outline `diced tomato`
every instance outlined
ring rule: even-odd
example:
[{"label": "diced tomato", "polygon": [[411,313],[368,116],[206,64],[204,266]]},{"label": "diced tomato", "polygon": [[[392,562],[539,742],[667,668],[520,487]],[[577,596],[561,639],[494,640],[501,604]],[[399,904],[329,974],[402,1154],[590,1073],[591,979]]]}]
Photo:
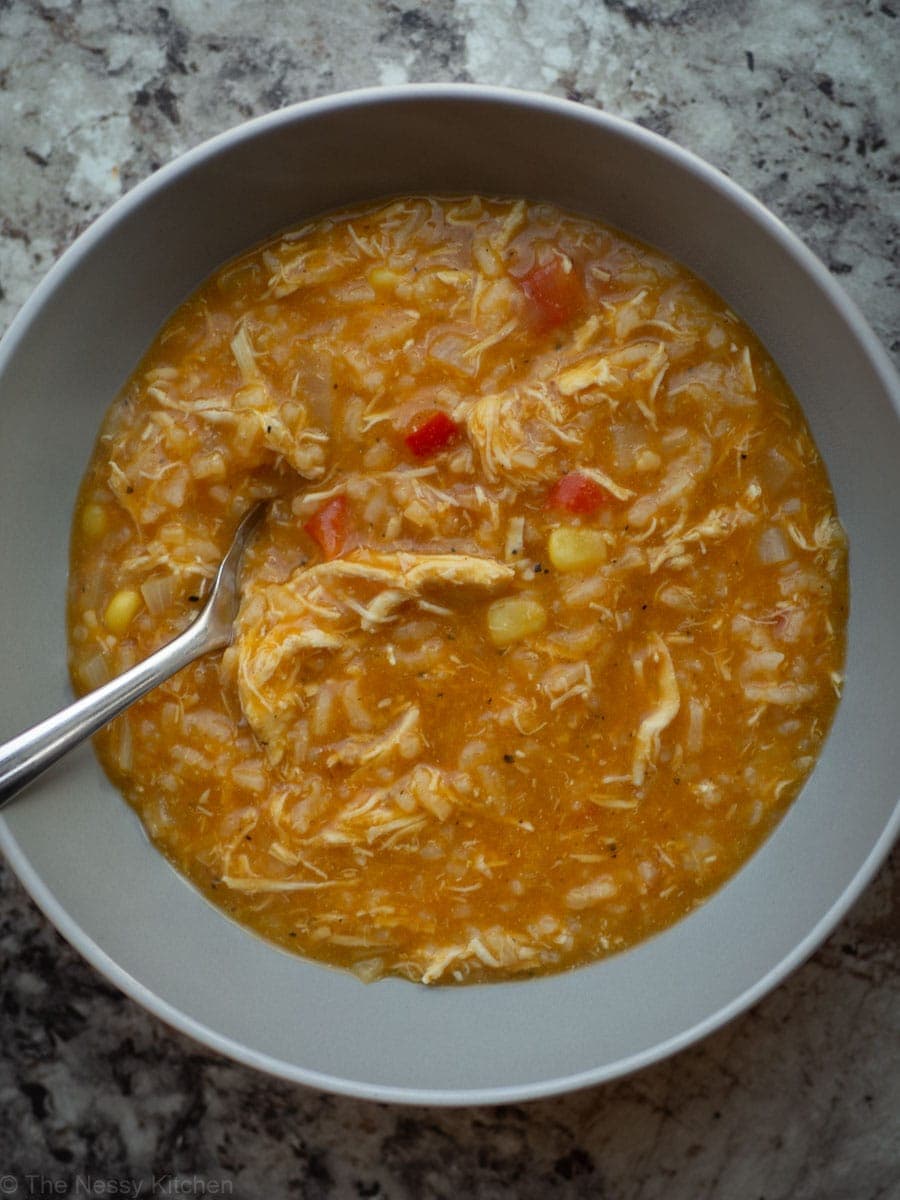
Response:
[{"label": "diced tomato", "polygon": [[417,457],[426,457],[441,451],[454,442],[459,435],[459,429],[455,422],[444,412],[439,411],[431,414],[417,423],[405,437],[405,442],[410,451]]},{"label": "diced tomato", "polygon": [[589,477],[578,472],[571,472],[561,477],[549,492],[546,501],[548,507],[564,510],[573,514],[590,515],[597,511],[607,499],[607,494],[603,488]]},{"label": "diced tomato", "polygon": [[544,262],[536,265],[517,282],[532,304],[533,326],[537,332],[546,332],[565,323],[575,316],[585,303],[584,289],[576,268],[569,259],[554,254]]},{"label": "diced tomato", "polygon": [[348,501],[344,495],[338,495],[324,502],[304,525],[304,530],[319,546],[326,560],[330,560],[340,555],[346,544],[352,529],[352,518]]}]

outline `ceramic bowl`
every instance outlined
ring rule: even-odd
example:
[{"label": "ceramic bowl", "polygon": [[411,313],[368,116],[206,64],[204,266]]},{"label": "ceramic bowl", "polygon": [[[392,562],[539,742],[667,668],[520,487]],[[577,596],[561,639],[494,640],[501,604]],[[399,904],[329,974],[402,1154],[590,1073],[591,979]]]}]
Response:
[{"label": "ceramic bowl", "polygon": [[864,888],[884,858],[898,829],[900,661],[896,598],[900,590],[900,385],[874,335],[822,265],[764,208],[704,162],[639,127],[566,101],[482,87],[426,86],[351,93],[298,105],[245,124],[183,156],[126,195],[73,244],[26,304],[0,348],[0,567],[2,571],[0,737],[9,737],[67,700],[64,607],[70,513],[101,417],[167,314],[225,259],[311,214],[359,200],[405,192],[486,192],[539,197],[602,219],[678,258],[710,283],[759,334],[797,393],[828,466],[851,547],[852,610],[845,694],[820,763],[777,830],[736,876],[691,916],[634,949],[592,966],[535,981],[431,990],[394,979],[371,985],[280,951],[239,927],[208,904],[151,846],[85,746],[4,811],[1,846],[32,897],[71,943],[115,985],[173,1026],[233,1058],[291,1080],[357,1096],[420,1103],[485,1103],[537,1097],[611,1079],[670,1054],[724,1024],[776,985],[821,942]]}]

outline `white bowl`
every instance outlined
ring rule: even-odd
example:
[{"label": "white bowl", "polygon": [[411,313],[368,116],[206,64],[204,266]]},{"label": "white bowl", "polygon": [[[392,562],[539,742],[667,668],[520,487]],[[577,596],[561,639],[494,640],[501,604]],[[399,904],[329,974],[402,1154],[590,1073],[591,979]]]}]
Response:
[{"label": "white bowl", "polygon": [[247,933],[207,903],[158,855],[85,746],[5,811],[0,843],[31,896],[75,947],[118,987],[169,1023],[233,1058],[292,1080],[358,1096],[422,1103],[479,1103],[531,1098],[614,1078],[682,1048],[731,1019],[774,986],[821,942],[872,878],[898,830],[900,643],[896,628],[900,494],[900,385],[872,332],[822,265],[767,211],[711,167],[643,129],[574,104],[517,92],[443,85],[357,92],[299,105],[246,124],[188,153],[133,190],[78,239],[28,301],[0,348],[0,563],[5,582],[0,627],[5,676],[0,703],[0,736],[10,736],[66,700],[64,604],[70,512],[101,416],[169,311],[224,259],[308,215],[364,198],[404,192],[480,192],[531,195],[592,214],[671,253],[711,283],[763,338],[802,402],[829,470],[851,545],[852,609],[846,689],[837,719],[815,773],[775,833],[734,878],[688,918],[629,952],[580,970],[527,982],[432,990],[393,980],[364,987],[352,976],[294,958]]}]

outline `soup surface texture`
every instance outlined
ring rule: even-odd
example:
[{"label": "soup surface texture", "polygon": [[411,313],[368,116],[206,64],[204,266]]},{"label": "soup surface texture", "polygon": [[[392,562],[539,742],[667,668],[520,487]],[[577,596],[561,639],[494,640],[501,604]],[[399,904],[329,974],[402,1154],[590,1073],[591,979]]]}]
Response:
[{"label": "soup surface texture", "polygon": [[373,979],[391,973],[426,983],[482,981],[562,969],[631,945],[686,913],[732,874],[771,829],[811,770],[840,693],[847,594],[845,543],[824,469],[797,404],[756,338],[714,294],[677,263],[595,222],[525,201],[412,197],[324,216],[227,264],[173,314],[106,417],[75,513],[69,609],[71,668],[78,689],[96,687],[184,629],[197,612],[240,517],[261,497],[272,503],[246,558],[236,639],[226,653],[197,662],[141,701],[97,738],[99,756],[159,848],[221,908],[277,943]]}]

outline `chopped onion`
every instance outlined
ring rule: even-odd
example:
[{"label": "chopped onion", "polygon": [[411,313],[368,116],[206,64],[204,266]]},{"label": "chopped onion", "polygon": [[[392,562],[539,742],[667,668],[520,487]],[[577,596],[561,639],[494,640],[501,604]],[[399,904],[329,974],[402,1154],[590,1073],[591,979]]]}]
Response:
[{"label": "chopped onion", "polygon": [[127,772],[133,767],[133,746],[131,728],[128,718],[124,716],[119,719],[118,742],[118,765],[121,770]]},{"label": "chopped onion", "polygon": [[428,352],[431,358],[456,370],[463,374],[470,375],[474,374],[477,365],[471,358],[466,356],[466,352],[470,345],[470,341],[456,333],[448,333],[442,335],[431,342]]},{"label": "chopped onion", "polygon": [[758,466],[761,477],[773,494],[780,492],[795,473],[795,468],[783,454],[776,448],[771,448],[763,457]]},{"label": "chopped onion", "polygon": [[102,653],[98,653],[83,663],[79,670],[79,676],[86,686],[92,690],[107,682],[109,678],[109,670],[105,658]]},{"label": "chopped onion", "polygon": [[781,530],[775,526],[770,526],[760,536],[757,543],[757,550],[760,561],[765,564],[770,565],[783,563],[791,559],[791,553],[786,540]]},{"label": "chopped onion", "polygon": [[633,467],[637,454],[646,448],[647,442],[645,433],[639,425],[614,423],[610,425],[609,431],[613,443],[615,463],[618,470],[628,470]]},{"label": "chopped onion", "polygon": [[364,983],[371,983],[382,977],[385,972],[385,967],[383,959],[379,958],[373,958],[350,964],[350,970]]},{"label": "chopped onion", "polygon": [[580,910],[591,907],[615,896],[618,890],[618,886],[612,876],[607,874],[599,877],[583,885],[572,888],[566,894],[565,900],[568,907],[575,910]]},{"label": "chopped onion", "polygon": [[174,598],[174,577],[170,575],[164,576],[153,576],[149,578],[142,584],[140,589],[147,609],[151,615],[156,616],[163,614],[170,606]]},{"label": "chopped onion", "polygon": [[697,697],[691,697],[688,704],[689,722],[687,741],[687,749],[689,753],[696,754],[702,749],[704,741],[705,708]]},{"label": "chopped onion", "polygon": [[231,349],[245,382],[250,383],[257,381],[261,376],[256,361],[254,350],[245,326],[241,321],[231,342]]},{"label": "chopped onion", "polygon": [[749,653],[746,657],[742,666],[740,674],[742,679],[775,674],[783,662],[785,657],[784,653],[774,650],[763,650]]}]

